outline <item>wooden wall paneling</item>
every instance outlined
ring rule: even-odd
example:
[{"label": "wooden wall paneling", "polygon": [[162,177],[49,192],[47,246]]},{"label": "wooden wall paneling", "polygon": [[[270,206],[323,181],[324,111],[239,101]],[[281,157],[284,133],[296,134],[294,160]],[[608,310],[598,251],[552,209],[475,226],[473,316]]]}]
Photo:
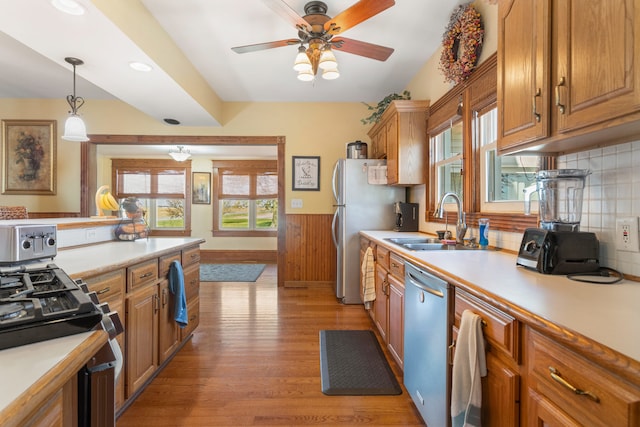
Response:
[{"label": "wooden wall paneling", "polygon": [[304,282],[311,282],[334,283],[336,279],[336,251],[331,236],[332,214],[306,214],[294,215],[288,214],[287,218],[286,227],[285,285],[295,285]]}]

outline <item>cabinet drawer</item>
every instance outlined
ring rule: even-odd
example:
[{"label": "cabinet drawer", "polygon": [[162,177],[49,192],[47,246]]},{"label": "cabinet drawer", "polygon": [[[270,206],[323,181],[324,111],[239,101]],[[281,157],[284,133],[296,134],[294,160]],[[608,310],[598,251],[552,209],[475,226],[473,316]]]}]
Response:
[{"label": "cabinet drawer", "polygon": [[375,254],[376,247],[374,243],[367,239],[368,238],[361,237],[360,240],[360,247],[361,251],[366,252],[367,249],[370,245]]},{"label": "cabinet drawer", "polygon": [[182,259],[181,252],[176,253],[162,256],[159,259],[159,278],[167,278],[169,273],[171,262],[176,261],[182,263]]},{"label": "cabinet drawer", "polygon": [[128,292],[146,285],[157,281],[158,277],[158,260],[154,258],[148,261],[143,262],[127,268],[127,290]]},{"label": "cabinet drawer", "polygon": [[187,338],[195,329],[199,323],[199,297],[197,297],[189,302],[187,306],[188,323],[185,328],[180,329],[180,337],[181,341]]},{"label": "cabinet drawer", "polygon": [[184,249],[182,252],[182,263],[183,267],[196,263],[200,263],[200,247],[196,245],[196,247]]},{"label": "cabinet drawer", "polygon": [[184,269],[184,279],[185,295],[187,302],[198,296],[199,292],[199,265],[193,265]]},{"label": "cabinet drawer", "polygon": [[377,246],[376,251],[376,263],[388,271],[390,266],[390,251],[384,247],[382,246]]},{"label": "cabinet drawer", "polygon": [[124,269],[119,269],[111,272],[85,279],[86,282],[90,291],[94,291],[98,296],[100,302],[109,302],[115,300],[120,300],[124,292],[126,278]]},{"label": "cabinet drawer", "polygon": [[520,362],[519,330],[517,321],[516,319],[467,293],[456,288],[455,305],[455,325],[459,327],[463,310],[469,310],[481,317],[483,321],[483,335],[490,345],[505,352],[518,363]]},{"label": "cabinet drawer", "polygon": [[404,282],[405,269],[404,268],[404,260],[398,255],[394,253],[390,253],[389,260],[389,270],[394,276]]},{"label": "cabinet drawer", "polygon": [[[534,331],[529,330],[528,351],[529,386],[552,402],[582,425],[597,426],[640,426],[640,391],[572,351]],[[590,394],[579,394],[571,390],[571,387]]]}]

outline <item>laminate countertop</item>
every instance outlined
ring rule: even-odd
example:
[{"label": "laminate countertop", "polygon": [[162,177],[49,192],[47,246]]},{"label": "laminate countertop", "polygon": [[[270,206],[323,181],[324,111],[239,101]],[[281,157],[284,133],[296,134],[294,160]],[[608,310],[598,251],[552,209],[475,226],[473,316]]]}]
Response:
[{"label": "laminate countertop", "polygon": [[454,285],[481,296],[525,322],[563,335],[566,341],[578,341],[576,333],[640,363],[640,283],[626,280],[610,285],[578,282],[561,275],[546,275],[516,265],[516,255],[505,251],[491,250],[412,251],[385,240],[394,237],[433,237],[422,233],[402,233],[390,231],[361,231],[361,235],[382,244],[410,261]]}]

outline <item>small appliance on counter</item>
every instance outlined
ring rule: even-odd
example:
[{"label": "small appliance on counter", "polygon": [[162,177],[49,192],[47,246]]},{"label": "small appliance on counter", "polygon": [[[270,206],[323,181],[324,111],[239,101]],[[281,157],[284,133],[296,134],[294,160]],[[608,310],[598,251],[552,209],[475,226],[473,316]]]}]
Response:
[{"label": "small appliance on counter", "polygon": [[419,223],[418,219],[419,213],[419,204],[415,203],[395,202],[394,207],[396,218],[394,231],[405,232],[417,232],[419,228]]},{"label": "small appliance on counter", "polygon": [[517,259],[516,264],[533,269],[545,274],[569,274],[590,273],[599,271],[599,243],[594,233],[579,231],[582,209],[584,182],[590,171],[581,169],[540,170],[536,175],[536,180],[539,202],[540,228],[530,228],[525,230]]},{"label": "small appliance on counter", "polygon": [[0,226],[0,240],[5,242],[0,248],[0,265],[11,264],[48,258],[53,259],[57,254],[57,225],[19,224]]},{"label": "small appliance on counter", "polygon": [[367,149],[367,144],[361,141],[356,141],[347,144],[347,158],[352,159],[367,159],[368,154]]},{"label": "small appliance on counter", "polygon": [[536,270],[541,273],[562,275],[566,274],[587,273],[597,272],[600,268],[599,259],[599,243],[594,233],[570,231],[553,231],[536,228],[530,228],[525,231],[516,262],[519,265]]}]

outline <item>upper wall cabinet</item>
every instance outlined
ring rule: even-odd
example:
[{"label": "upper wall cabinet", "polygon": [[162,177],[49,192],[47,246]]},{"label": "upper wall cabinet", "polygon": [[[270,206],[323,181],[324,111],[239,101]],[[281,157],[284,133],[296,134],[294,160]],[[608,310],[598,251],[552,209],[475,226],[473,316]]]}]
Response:
[{"label": "upper wall cabinet", "polygon": [[504,154],[525,150],[556,153],[585,149],[601,144],[621,142],[637,137],[640,126],[640,38],[633,36],[640,33],[640,2],[636,0],[512,0],[499,3],[498,73],[499,151]]},{"label": "upper wall cabinet", "polygon": [[428,115],[429,101],[394,100],[384,112],[379,122],[374,125],[368,133],[372,142],[372,158],[387,158],[388,183],[392,185],[416,185],[425,183],[425,169],[427,154],[427,134],[426,130]]}]

